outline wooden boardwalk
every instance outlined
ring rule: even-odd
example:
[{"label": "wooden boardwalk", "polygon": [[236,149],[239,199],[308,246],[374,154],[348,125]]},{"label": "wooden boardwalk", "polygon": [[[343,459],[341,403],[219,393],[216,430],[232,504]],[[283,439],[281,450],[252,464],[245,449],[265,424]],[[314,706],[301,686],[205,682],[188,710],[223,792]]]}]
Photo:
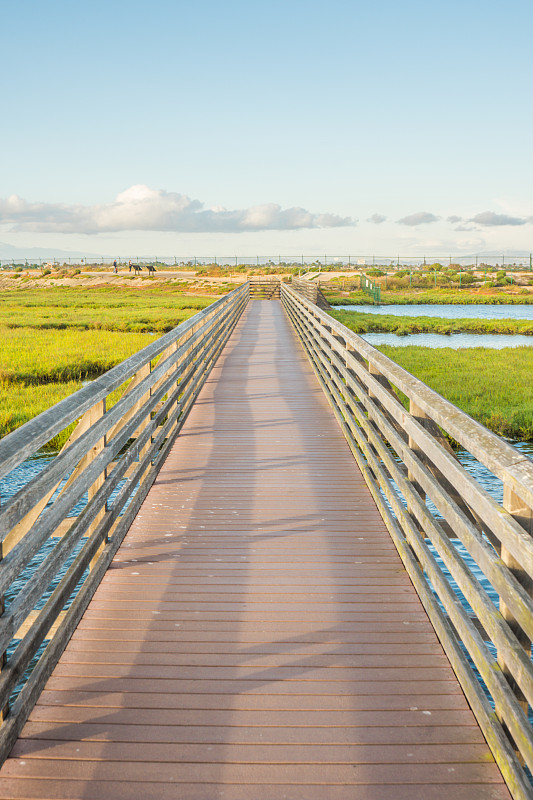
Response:
[{"label": "wooden boardwalk", "polygon": [[218,362],[147,499],[0,774],[0,798],[82,798],[86,800],[386,800],[503,800],[510,797],[308,362],[278,302],[251,302]]}]

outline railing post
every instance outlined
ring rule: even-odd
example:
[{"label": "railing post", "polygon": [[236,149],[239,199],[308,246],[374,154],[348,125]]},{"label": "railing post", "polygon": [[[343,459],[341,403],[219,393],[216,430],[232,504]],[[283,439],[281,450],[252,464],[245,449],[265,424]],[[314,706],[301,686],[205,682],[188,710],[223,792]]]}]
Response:
[{"label": "railing post", "polygon": [[[426,413],[410,398],[409,414],[416,420],[423,425],[425,420],[430,419]],[[411,483],[413,487],[423,500],[426,501],[426,495],[420,484],[415,479],[413,474],[408,470],[408,479]],[[411,435],[408,440],[409,448],[424,462],[424,456],[423,452]],[[411,508],[407,510],[411,512]]]},{"label": "railing post", "polygon": [[[89,427],[95,424],[106,412],[106,400],[104,399],[91,408],[88,413],[88,419]],[[104,483],[107,476],[107,469],[104,469],[93,484],[88,488],[88,500],[90,501]],[[106,436],[104,435],[94,446],[88,456],[88,463],[95,459],[103,450],[106,444]],[[95,518],[87,530],[86,536],[89,537],[104,517],[106,512],[105,505]],[[103,540],[90,563],[89,570],[93,569],[105,544]]]},{"label": "railing post", "polygon": [[[141,380],[144,378],[149,376],[152,370],[151,362],[149,362],[139,371]],[[151,417],[150,413],[143,421],[137,430],[135,435],[140,436],[144,429],[149,424]],[[139,461],[142,462],[151,445],[151,440],[149,440],[139,452]],[[151,390],[149,389],[147,393],[140,398],[139,403],[139,408],[141,408],[149,399],[151,395]],[[141,485],[146,479],[151,465],[149,464],[140,477],[139,482]]]},{"label": "railing post", "polygon": [[[524,529],[531,537],[533,533],[533,509],[526,505],[522,499],[514,492],[509,485],[504,484],[503,506]],[[502,544],[501,551],[501,559],[509,568],[519,583],[525,588],[529,595],[533,597],[533,581],[520,563],[516,561],[506,548]],[[516,636],[520,644],[529,655],[531,654],[531,641],[527,635],[520,626],[505,603],[500,599],[499,610]],[[498,662],[520,704],[527,715],[528,711],[528,704],[522,692],[508,669],[502,656],[498,653]]]}]

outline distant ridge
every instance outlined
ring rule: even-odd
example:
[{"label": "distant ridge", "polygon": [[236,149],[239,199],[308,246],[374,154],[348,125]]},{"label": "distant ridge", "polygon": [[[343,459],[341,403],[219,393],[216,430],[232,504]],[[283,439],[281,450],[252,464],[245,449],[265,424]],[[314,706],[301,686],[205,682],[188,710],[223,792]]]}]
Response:
[{"label": "distant ridge", "polygon": [[17,247],[0,241],[0,260],[21,258],[30,260],[32,258],[40,259],[83,258],[94,258],[109,257],[102,253],[96,254],[83,251],[68,251],[57,248],[29,247],[23,248]]}]

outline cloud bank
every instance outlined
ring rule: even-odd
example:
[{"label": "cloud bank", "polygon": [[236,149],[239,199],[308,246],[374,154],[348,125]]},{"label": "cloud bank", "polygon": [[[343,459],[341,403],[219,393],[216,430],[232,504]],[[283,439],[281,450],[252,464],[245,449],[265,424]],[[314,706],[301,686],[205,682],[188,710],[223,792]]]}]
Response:
[{"label": "cloud bank", "polygon": [[316,214],[299,207],[284,209],[277,204],[271,203],[235,210],[227,210],[223,208],[205,208],[203,203],[178,193],[152,189],[144,185],[135,185],[116,196],[115,202],[91,206],[41,203],[30,203],[16,195],[0,201],[0,224],[10,224],[13,232],[44,232],[96,234],[123,231],[165,231],[191,233],[222,232],[235,233],[274,230],[293,230],[305,228],[330,228],[356,225],[357,220],[328,213]]}]

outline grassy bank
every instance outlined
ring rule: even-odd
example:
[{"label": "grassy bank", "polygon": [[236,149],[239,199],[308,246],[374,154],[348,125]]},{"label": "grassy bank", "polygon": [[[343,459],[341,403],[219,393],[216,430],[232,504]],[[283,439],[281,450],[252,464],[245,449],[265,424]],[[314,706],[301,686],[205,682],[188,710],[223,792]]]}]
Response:
[{"label": "grassy bank", "polygon": [[464,333],[493,334],[512,334],[533,335],[533,321],[529,320],[495,319],[473,319],[469,318],[453,319],[430,317],[416,317],[396,316],[384,314],[369,314],[332,308],[331,315],[345,326],[357,333],[382,332],[404,335],[416,333],[432,333],[441,334]]},{"label": "grassy bank", "polygon": [[[214,298],[183,295],[166,287],[151,290],[53,287],[28,289],[3,293],[0,302],[0,438],[79,389],[84,381],[94,379],[154,340],[154,333],[159,335],[187,319],[212,302]],[[49,445],[53,448],[61,446],[69,435],[66,430]]]},{"label": "grassy bank", "polygon": [[[381,295],[381,305],[392,305],[449,304],[460,305],[464,304],[515,305],[533,304],[533,293],[526,290],[502,290],[480,289],[476,290],[460,289],[449,289],[421,290],[417,289],[397,291],[386,290],[382,286]],[[355,290],[348,293],[342,294],[336,289],[322,288],[325,296],[331,306],[344,305],[374,304],[372,298],[360,290]]]},{"label": "grassy bank", "polygon": [[433,349],[414,346],[402,347],[383,346],[378,348],[393,360],[474,418],[499,435],[525,441],[533,440],[533,398],[531,388],[531,376],[533,372],[533,348],[526,347],[491,350],[480,348],[456,350],[450,348]]}]

